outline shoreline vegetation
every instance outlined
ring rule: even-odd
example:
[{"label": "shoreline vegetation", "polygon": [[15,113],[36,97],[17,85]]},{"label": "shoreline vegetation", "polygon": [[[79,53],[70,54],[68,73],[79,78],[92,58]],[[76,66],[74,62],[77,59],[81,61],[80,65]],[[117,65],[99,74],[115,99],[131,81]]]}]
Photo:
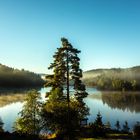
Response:
[{"label": "shoreline vegetation", "polygon": [[[96,88],[102,92],[106,92],[117,91],[123,92],[127,91],[129,92],[133,91],[138,92],[140,91],[140,66],[134,66],[136,67],[126,68],[121,68],[101,69],[96,69],[83,72],[83,76],[82,80],[84,84],[88,87],[92,87]],[[21,88],[28,88],[41,87],[44,85],[45,81],[44,77],[50,75],[44,74],[37,74],[23,69],[21,70],[16,69],[0,64],[0,89],[1,91],[7,89],[16,88],[20,89]],[[73,81],[70,81],[70,84],[73,84]],[[43,75],[43,79],[42,77]]]},{"label": "shoreline vegetation", "polygon": [[134,66],[136,67],[122,69],[122,68],[103,69],[98,69],[87,71],[83,73],[83,77],[82,79],[86,86],[96,87],[98,89],[102,91],[140,91],[140,66]]},{"label": "shoreline vegetation", "polygon": [[[125,140],[139,140],[140,138],[140,122],[137,122],[134,126],[132,130],[130,130],[129,125],[129,124],[126,120],[121,128],[120,124],[121,123],[117,120],[114,126],[116,127],[114,128],[111,127],[110,122],[104,123],[102,121],[102,116],[99,111],[94,122],[89,124],[81,125],[79,131],[76,130],[75,132],[76,134],[74,138],[73,136],[71,140],[113,140],[111,139],[118,140],[116,139]],[[57,136],[56,133],[39,133],[41,134],[26,133],[15,131],[11,133],[3,130],[3,123],[1,119],[0,120],[0,136],[1,140],[6,140],[4,139],[13,140],[49,140],[68,140],[66,136],[65,138],[65,135],[66,134]],[[32,130],[33,129],[26,127],[30,130]],[[26,106],[28,103],[25,105]],[[24,118],[27,119],[29,118]],[[29,97],[29,94],[28,95]]]}]

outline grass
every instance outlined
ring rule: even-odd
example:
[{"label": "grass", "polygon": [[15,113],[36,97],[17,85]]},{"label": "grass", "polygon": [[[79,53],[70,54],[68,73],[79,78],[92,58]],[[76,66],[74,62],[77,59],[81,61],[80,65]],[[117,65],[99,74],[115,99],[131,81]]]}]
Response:
[{"label": "grass", "polygon": [[98,138],[81,138],[78,140],[105,140],[101,138],[102,139]]},{"label": "grass", "polygon": [[101,137],[97,138],[79,138],[79,140],[129,140],[133,139],[133,136],[129,134],[123,134],[119,133],[121,134],[113,133],[115,134],[109,134],[108,133],[107,138],[99,138]]},{"label": "grass", "polygon": [[94,138],[80,138],[82,139],[78,139],[81,140],[98,140]]}]

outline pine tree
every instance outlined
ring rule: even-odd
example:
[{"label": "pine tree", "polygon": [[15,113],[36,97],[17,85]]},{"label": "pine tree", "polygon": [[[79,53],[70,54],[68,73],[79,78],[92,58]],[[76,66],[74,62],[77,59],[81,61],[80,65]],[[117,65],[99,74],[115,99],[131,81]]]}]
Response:
[{"label": "pine tree", "polygon": [[[75,93],[75,97],[79,102],[83,103],[83,98],[87,97],[88,93],[86,91],[85,85],[83,84],[81,80],[82,76],[82,71],[80,68],[80,59],[77,55],[81,52],[79,50],[74,48],[68,41],[67,39],[63,38],[61,39],[62,43],[62,47],[58,48],[57,47],[57,51],[53,57],[54,57],[54,63],[51,63],[49,69],[53,69],[54,74],[52,75],[46,76],[46,79],[50,81],[46,83],[46,87],[52,87],[51,91],[47,93],[48,95],[53,94],[54,94],[54,90],[55,92],[57,88],[57,100],[59,96],[60,97],[61,97],[65,94],[63,92],[64,88],[63,88],[66,83],[66,89],[70,90],[69,89],[69,83],[70,79],[74,81],[74,85],[73,83]],[[71,100],[69,98],[69,94],[68,92],[67,99],[67,100]]]},{"label": "pine tree", "polygon": [[102,117],[99,111],[96,118],[96,119],[94,123],[96,125],[102,127],[104,126],[102,121]]},{"label": "pine tree", "polygon": [[93,132],[94,136],[101,136],[105,135],[105,129],[104,125],[102,121],[102,117],[100,113],[99,111],[95,120],[95,123],[94,121],[92,128],[93,126]]},{"label": "pine tree", "polygon": [[127,133],[128,133],[130,128],[129,129],[128,122],[126,120],[125,123],[123,126],[123,131]]},{"label": "pine tree", "polygon": [[[81,80],[82,76],[82,71],[80,68],[80,60],[78,56],[80,52],[79,50],[75,48],[70,44],[66,38],[61,38],[62,46],[59,48],[57,48],[57,51],[53,57],[54,58],[54,62],[50,65],[49,69],[53,69],[53,74],[46,77],[47,81],[48,81],[45,86],[47,87],[51,87],[51,90],[46,95],[50,98],[49,99],[46,103],[44,109],[44,118],[46,118],[45,122],[48,123],[45,125],[50,126],[50,129],[52,129],[56,131],[62,131],[58,133],[67,133],[71,132],[75,129],[80,125],[79,123],[88,113],[88,109],[83,100],[88,94],[87,94],[85,86],[82,82]],[[70,82],[73,83],[74,97],[73,99],[70,95]]]},{"label": "pine tree", "polygon": [[29,92],[28,91],[27,97],[26,97],[24,105],[22,110],[19,114],[21,115],[20,118],[17,119],[14,126],[15,131],[20,132],[18,133],[22,133],[34,135],[39,134],[39,133],[41,129],[40,121],[41,119],[40,120],[41,106],[42,106],[40,101],[41,97],[40,98],[40,93],[34,90],[33,90]]},{"label": "pine tree", "polygon": [[120,127],[120,123],[117,119],[115,126],[118,132],[120,130],[121,126]]}]

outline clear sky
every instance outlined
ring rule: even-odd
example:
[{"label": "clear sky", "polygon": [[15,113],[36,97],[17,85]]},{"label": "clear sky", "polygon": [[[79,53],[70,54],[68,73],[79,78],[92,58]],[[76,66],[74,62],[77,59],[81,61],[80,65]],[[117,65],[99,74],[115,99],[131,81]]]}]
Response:
[{"label": "clear sky", "polygon": [[81,50],[80,59],[81,57],[81,68],[84,70],[88,70],[98,68],[125,67],[129,67],[137,65],[140,65],[140,0],[0,0],[0,63],[19,69],[23,68],[31,71],[48,73],[47,69],[49,65],[52,61],[52,57],[57,47],[61,46],[60,38],[65,37],[69,39],[73,46]]}]

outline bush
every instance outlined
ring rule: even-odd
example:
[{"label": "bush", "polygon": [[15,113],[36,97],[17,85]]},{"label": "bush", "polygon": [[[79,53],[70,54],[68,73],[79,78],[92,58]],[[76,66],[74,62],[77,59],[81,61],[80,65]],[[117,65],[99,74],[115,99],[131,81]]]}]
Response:
[{"label": "bush", "polygon": [[134,130],[134,135],[139,136],[140,136],[140,122],[137,122],[134,127],[133,132]]}]

